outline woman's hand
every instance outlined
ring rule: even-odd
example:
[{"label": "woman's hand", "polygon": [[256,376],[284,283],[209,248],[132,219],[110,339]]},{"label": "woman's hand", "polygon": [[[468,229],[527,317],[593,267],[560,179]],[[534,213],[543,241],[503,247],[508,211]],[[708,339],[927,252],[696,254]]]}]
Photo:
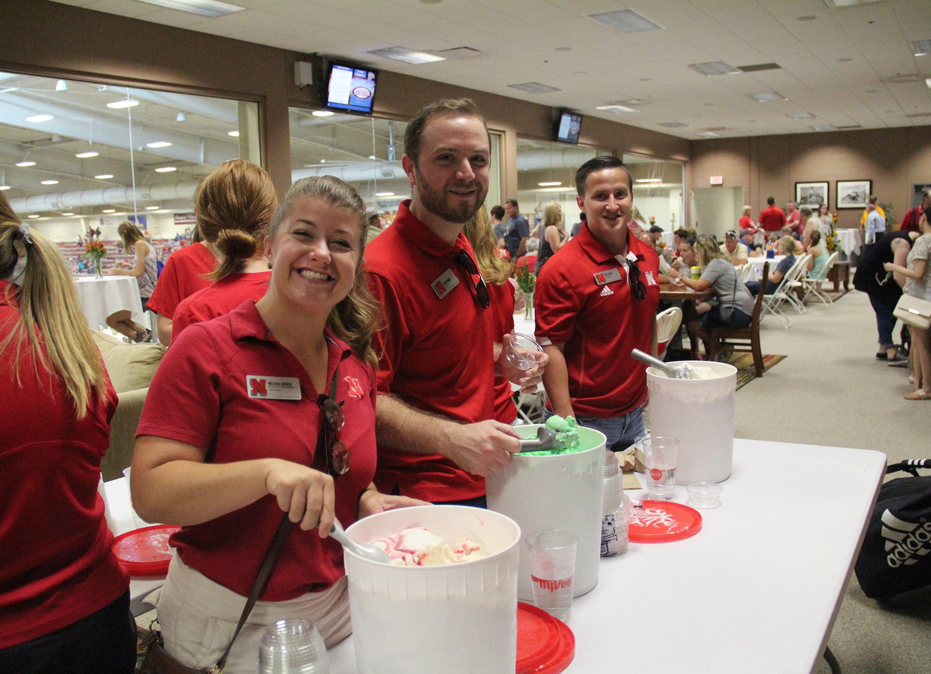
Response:
[{"label": "woman's hand", "polygon": [[681,272],[673,266],[670,266],[666,273],[666,274],[670,279],[675,280],[679,279],[681,276]]},{"label": "woman's hand", "polygon": [[389,510],[402,507],[433,505],[428,502],[413,498],[397,495],[384,494],[378,491],[372,486],[361,494],[359,501],[359,507],[358,516],[360,519],[367,516]]},{"label": "woman's hand", "polygon": [[299,523],[302,530],[318,528],[321,538],[325,538],[331,530],[335,516],[335,497],[334,482],[331,476],[301,465],[280,459],[269,459],[265,479],[265,485],[268,493],[274,495],[282,511],[288,513],[291,522]]},{"label": "woman's hand", "polygon": [[897,267],[898,266],[894,264],[889,262],[885,262],[887,263],[883,263],[883,267],[886,272],[892,272],[896,271]]}]

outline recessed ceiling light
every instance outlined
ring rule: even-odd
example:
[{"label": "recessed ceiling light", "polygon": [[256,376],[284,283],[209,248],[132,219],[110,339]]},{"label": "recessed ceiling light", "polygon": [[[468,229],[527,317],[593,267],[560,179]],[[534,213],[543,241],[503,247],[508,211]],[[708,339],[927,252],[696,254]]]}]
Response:
[{"label": "recessed ceiling light", "polygon": [[538,186],[543,187],[554,187],[562,185],[561,181],[550,181],[548,182],[540,182],[539,181]]},{"label": "recessed ceiling light", "polygon": [[153,149],[157,149],[161,148],[170,147],[172,143],[164,141],[158,141],[156,142],[146,143],[146,147]]},{"label": "recessed ceiling light", "polygon": [[134,107],[139,105],[139,101],[134,99],[123,99],[118,101],[112,102],[107,104],[107,107],[113,109],[120,109],[125,108]]},{"label": "recessed ceiling light", "polygon": [[376,198],[377,197],[388,197],[395,196],[395,193],[391,192],[379,192],[375,193]]},{"label": "recessed ceiling light", "polygon": [[931,78],[926,78],[925,83],[926,81],[926,86],[929,88],[931,88]]},{"label": "recessed ceiling light", "polygon": [[235,131],[230,131],[228,132],[228,136],[234,137],[238,137],[240,136],[240,132],[237,130],[233,130]]},{"label": "recessed ceiling light", "polygon": [[114,213],[116,209],[112,209],[112,208],[110,209],[103,209],[102,212],[107,214]]},{"label": "recessed ceiling light", "polygon": [[146,206],[145,209],[151,211],[160,209],[159,208],[159,206]]},{"label": "recessed ceiling light", "polygon": [[110,174],[102,174],[94,176],[95,179],[100,180],[105,180],[112,179],[114,175]]},{"label": "recessed ceiling light", "polygon": [[0,191],[5,191],[11,189],[11,186],[7,185],[0,185]]},{"label": "recessed ceiling light", "polygon": [[72,212],[66,212],[61,214],[64,216],[67,217],[73,216],[75,214]]},{"label": "recessed ceiling light", "polygon": [[795,120],[812,119],[816,116],[809,112],[804,112],[802,113],[791,113],[786,115]]},{"label": "recessed ceiling light", "polygon": [[651,179],[635,179],[634,183],[648,183],[652,184],[661,183],[663,179],[659,178],[655,178]]},{"label": "recessed ceiling light", "polygon": [[45,180],[41,181],[42,186],[43,185],[55,185],[59,183],[59,181],[55,180]]},{"label": "recessed ceiling light", "polygon": [[369,51],[368,53],[390,59],[401,61],[409,64],[416,65],[441,61],[445,61],[447,58],[422,51],[413,50],[398,46]]},{"label": "recessed ceiling light", "polygon": [[176,118],[176,121],[182,123],[187,121],[186,115],[183,111],[179,111]]},{"label": "recessed ceiling light", "polygon": [[739,74],[741,71],[721,61],[689,64],[689,67],[706,76],[716,76],[734,74]]},{"label": "recessed ceiling light", "polygon": [[631,108],[618,104],[609,104],[601,106],[596,106],[596,110],[611,112],[615,114],[626,113],[633,113],[638,111]]},{"label": "recessed ceiling light", "polygon": [[26,121],[30,123],[40,123],[52,120],[54,117],[49,114],[41,114],[32,116],[26,118]]},{"label": "recessed ceiling light", "polygon": [[310,114],[317,117],[328,117],[336,114],[332,111],[326,110],[315,110]]},{"label": "recessed ceiling light", "polygon": [[67,82],[61,79],[56,81],[55,92],[68,92],[68,87]]},{"label": "recessed ceiling light", "polygon": [[764,92],[766,93],[750,94],[749,97],[761,103],[777,101],[782,100],[787,100],[781,94],[774,92]]},{"label": "recessed ceiling light", "polygon": [[35,166],[37,162],[29,161],[24,161],[17,163],[16,166],[21,167],[28,167]]},{"label": "recessed ceiling light", "polygon": [[218,17],[242,11],[247,8],[217,0],[137,0],[145,3],[170,9],[192,13],[208,17]]},{"label": "recessed ceiling light", "polygon": [[915,56],[925,56],[931,54],[931,39],[925,39],[912,42],[913,52]]},{"label": "recessed ceiling light", "polygon": [[708,131],[704,132],[699,132],[697,135],[701,137],[708,138],[717,138],[721,137],[720,134],[719,134],[715,132]]},{"label": "recessed ceiling light", "polygon": [[647,19],[633,10],[626,10],[600,13],[589,15],[586,17],[606,27],[624,34],[662,29],[661,26]]},{"label": "recessed ceiling light", "polygon": [[367,158],[370,160],[374,160],[373,161],[377,159],[375,155],[371,155]]},{"label": "recessed ceiling light", "polygon": [[832,3],[835,7],[842,8],[849,7],[859,5],[868,4],[879,1],[881,0],[826,0],[826,3],[830,6]]},{"label": "recessed ceiling light", "polygon": [[528,82],[524,83],[506,85],[510,88],[513,88],[524,91],[528,93],[536,94],[549,93],[561,91],[561,89],[536,82]]},{"label": "recessed ceiling light", "polygon": [[86,152],[78,153],[74,156],[77,158],[83,159],[96,157],[99,156],[99,153],[94,151],[88,151]]},{"label": "recessed ceiling light", "polygon": [[837,130],[835,126],[828,124],[820,124],[810,127],[815,131],[821,132],[826,131],[832,131]]},{"label": "recessed ceiling light", "polygon": [[37,214],[31,214],[27,216],[27,217],[31,219],[35,219],[41,217]]},{"label": "recessed ceiling light", "polygon": [[177,171],[176,167],[172,166],[168,166],[166,167],[160,167],[155,169],[155,172],[164,173]]},{"label": "recessed ceiling light", "polygon": [[326,163],[326,159],[321,159],[320,162],[322,164]]},{"label": "recessed ceiling light", "polygon": [[662,123],[658,123],[658,125],[667,128],[685,128],[689,126],[685,123],[677,122],[664,122]]}]

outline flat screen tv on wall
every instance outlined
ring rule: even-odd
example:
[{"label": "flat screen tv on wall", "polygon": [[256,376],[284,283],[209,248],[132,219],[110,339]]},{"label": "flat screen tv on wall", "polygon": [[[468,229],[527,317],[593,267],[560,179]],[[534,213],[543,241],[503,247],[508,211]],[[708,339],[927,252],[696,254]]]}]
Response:
[{"label": "flat screen tv on wall", "polygon": [[376,91],[377,71],[370,70],[338,62],[331,62],[326,65],[325,76],[325,87],[326,105],[330,109],[368,115],[372,114],[374,98]]},{"label": "flat screen tv on wall", "polygon": [[555,130],[556,140],[563,143],[574,144],[578,144],[582,119],[582,115],[568,111],[560,111]]}]

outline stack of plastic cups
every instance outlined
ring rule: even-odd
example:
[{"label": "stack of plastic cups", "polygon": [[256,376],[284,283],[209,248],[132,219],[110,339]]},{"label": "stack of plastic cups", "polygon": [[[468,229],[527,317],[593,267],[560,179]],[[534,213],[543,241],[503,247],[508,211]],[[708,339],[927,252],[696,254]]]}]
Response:
[{"label": "stack of plastic cups", "polygon": [[601,548],[601,557],[612,557],[626,552],[628,548],[628,512],[624,503],[623,484],[623,478],[618,461],[614,452],[606,449],[604,469],[603,508]]},{"label": "stack of plastic cups", "polygon": [[314,625],[307,620],[293,619],[279,621],[267,627],[259,645],[259,654],[257,666],[257,674],[330,674],[329,657],[323,639]]}]

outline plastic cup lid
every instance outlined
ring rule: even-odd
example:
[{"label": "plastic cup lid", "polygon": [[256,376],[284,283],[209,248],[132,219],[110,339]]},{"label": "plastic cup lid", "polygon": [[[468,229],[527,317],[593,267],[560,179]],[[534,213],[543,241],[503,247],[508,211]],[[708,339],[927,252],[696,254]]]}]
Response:
[{"label": "plastic cup lid", "polygon": [[702,517],[698,511],[686,505],[673,502],[649,500],[643,500],[641,509],[634,509],[629,521],[629,541],[636,543],[660,543],[677,541],[692,537],[700,531],[702,526]]},{"label": "plastic cup lid", "polygon": [[172,551],[169,545],[169,537],[182,528],[166,525],[154,525],[122,534],[115,539],[112,548],[120,564],[132,576],[140,577],[157,576],[162,576],[167,574],[172,555]]},{"label": "plastic cup lid", "polygon": [[517,613],[517,651],[516,674],[557,674],[565,670],[574,658],[575,644],[574,634],[567,625],[539,608],[519,601]]}]

